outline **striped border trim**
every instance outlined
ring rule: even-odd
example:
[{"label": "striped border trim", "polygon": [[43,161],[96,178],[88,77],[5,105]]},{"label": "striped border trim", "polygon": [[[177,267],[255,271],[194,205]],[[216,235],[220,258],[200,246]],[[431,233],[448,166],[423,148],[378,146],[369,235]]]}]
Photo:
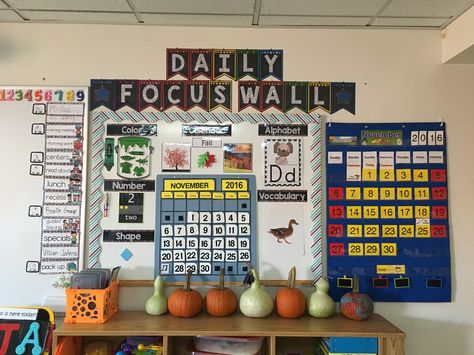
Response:
[{"label": "striped border trim", "polygon": [[313,274],[313,281],[315,282],[322,277],[322,214],[321,216],[322,208],[322,189],[321,170],[322,166],[321,161],[321,121],[311,127],[311,135],[313,139],[310,149],[312,154],[311,156],[310,167],[312,171],[311,183],[312,189],[310,197],[312,207],[310,215],[312,226],[310,233],[312,237],[311,252],[313,257],[313,261],[311,265],[311,270]]},{"label": "striped border trim", "polygon": [[321,117],[308,114],[288,114],[278,113],[274,114],[250,113],[176,112],[147,112],[125,111],[116,112],[95,110],[91,113],[92,121],[92,169],[90,207],[88,266],[92,268],[101,267],[100,259],[102,230],[100,224],[102,215],[101,206],[104,180],[102,175],[103,163],[103,138],[105,131],[105,123],[109,121],[118,122],[127,121],[135,123],[141,122],[154,123],[158,121],[173,122],[178,121],[184,123],[196,122],[205,123],[213,121],[219,123],[230,122],[235,124],[240,122],[273,124],[278,123],[297,123],[312,124],[310,133],[313,138],[310,148],[311,154],[310,166],[312,171],[311,184],[311,193],[310,197],[311,203],[311,253],[313,257],[311,268],[314,282],[318,280],[322,275],[321,192]]}]

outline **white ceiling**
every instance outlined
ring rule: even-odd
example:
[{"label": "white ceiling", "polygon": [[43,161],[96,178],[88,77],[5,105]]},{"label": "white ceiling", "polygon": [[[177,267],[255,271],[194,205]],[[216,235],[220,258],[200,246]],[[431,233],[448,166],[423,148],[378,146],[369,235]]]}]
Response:
[{"label": "white ceiling", "polygon": [[269,27],[301,26],[312,27],[318,26],[331,27],[360,27],[423,28],[442,29],[474,4],[474,0],[0,0],[0,22],[23,22],[87,23],[198,26]]}]

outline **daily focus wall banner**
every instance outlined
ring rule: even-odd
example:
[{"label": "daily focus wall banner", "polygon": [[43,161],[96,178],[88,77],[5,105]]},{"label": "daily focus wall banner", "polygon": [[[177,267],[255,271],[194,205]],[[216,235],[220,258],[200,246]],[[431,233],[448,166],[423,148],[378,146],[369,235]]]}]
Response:
[{"label": "daily focus wall banner", "polygon": [[451,280],[447,177],[446,128],[444,123],[427,123],[352,124],[328,123],[326,129],[327,162],[326,167],[327,195],[327,250],[328,272],[333,297],[338,300],[352,285],[353,277],[358,274],[361,291],[367,293],[376,301],[449,302],[451,298]]},{"label": "daily focus wall banner", "polygon": [[[103,107],[116,111],[125,107],[138,111],[143,111],[150,107],[159,111],[166,111],[172,108],[177,108],[186,112],[194,107],[199,107],[205,111],[212,111],[220,106],[231,113],[232,109],[233,82],[229,80],[126,80],[95,79],[91,81],[91,110]],[[252,81],[238,81],[238,110],[242,111],[249,107],[261,112],[265,111],[273,107],[282,112],[299,112],[310,113],[318,109],[325,111],[332,114],[344,109],[355,115],[355,83],[338,82]]]}]

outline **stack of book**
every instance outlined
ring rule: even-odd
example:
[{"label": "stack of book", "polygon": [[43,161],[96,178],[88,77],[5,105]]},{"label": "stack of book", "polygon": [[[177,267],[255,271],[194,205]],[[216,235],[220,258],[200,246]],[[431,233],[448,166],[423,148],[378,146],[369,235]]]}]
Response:
[{"label": "stack of book", "polygon": [[326,337],[321,339],[316,343],[315,352],[316,355],[378,355],[378,339],[375,337]]}]

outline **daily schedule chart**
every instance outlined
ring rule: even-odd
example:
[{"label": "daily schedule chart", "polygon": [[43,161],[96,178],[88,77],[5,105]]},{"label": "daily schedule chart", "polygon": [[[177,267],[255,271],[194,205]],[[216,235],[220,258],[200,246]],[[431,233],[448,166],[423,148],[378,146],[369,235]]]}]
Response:
[{"label": "daily schedule chart", "polygon": [[340,123],[328,123],[326,128],[327,160],[327,249],[328,271],[333,297],[338,298],[352,286],[355,275],[359,277],[361,290],[368,293],[375,301],[407,301],[438,302],[451,300],[450,255],[448,206],[446,136],[445,123],[431,123],[344,124]]}]

